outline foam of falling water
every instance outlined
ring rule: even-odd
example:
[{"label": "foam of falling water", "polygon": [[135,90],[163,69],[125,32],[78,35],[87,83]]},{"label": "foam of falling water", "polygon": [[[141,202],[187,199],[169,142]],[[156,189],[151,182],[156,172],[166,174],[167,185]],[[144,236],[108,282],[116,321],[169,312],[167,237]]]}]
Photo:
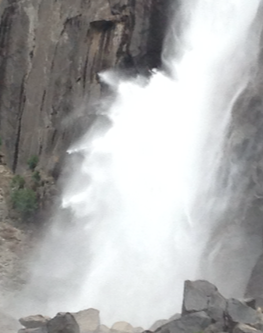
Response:
[{"label": "foam of falling water", "polygon": [[[89,132],[69,150],[73,161],[73,172],[64,190],[61,207],[57,212],[54,223],[43,244],[40,256],[33,269],[31,281],[27,288],[30,306],[23,304],[26,311],[35,311],[36,307],[47,313],[93,307],[100,309],[103,323],[110,324],[121,319],[146,327],[156,319],[167,318],[180,310],[183,280],[198,278],[200,258],[213,224],[206,216],[210,198],[204,198],[207,189],[215,180],[212,175],[220,160],[220,150],[229,121],[232,103],[248,82],[251,65],[255,59],[255,45],[247,49],[248,32],[261,0],[187,0],[182,5],[188,22],[181,40],[181,58],[172,57],[172,47],[167,60],[170,76],[156,71],[147,83],[142,78],[114,83],[114,75],[107,73],[101,74],[106,82],[115,84],[116,100],[107,112],[112,124],[110,129],[97,136]],[[206,205],[197,205],[200,196],[206,201]],[[223,206],[212,208],[221,210]]]}]

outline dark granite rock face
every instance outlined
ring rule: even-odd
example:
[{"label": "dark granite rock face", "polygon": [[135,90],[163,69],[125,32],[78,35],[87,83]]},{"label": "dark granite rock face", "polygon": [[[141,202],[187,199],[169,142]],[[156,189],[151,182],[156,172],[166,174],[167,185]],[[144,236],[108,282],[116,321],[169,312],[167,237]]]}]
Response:
[{"label": "dark granite rock face", "polygon": [[46,171],[53,172],[61,164],[61,158],[69,144],[77,138],[86,129],[96,116],[96,106],[102,94],[102,87],[99,80],[98,72],[115,67],[130,69],[134,72],[147,71],[146,66],[155,67],[160,65],[162,43],[166,28],[168,6],[169,0],[162,1],[158,0],[137,1],[131,0],[78,0],[73,3],[68,0],[63,1],[49,0],[3,0],[0,5],[0,132],[8,165],[15,171],[20,171],[25,167],[28,157],[35,154],[40,156],[40,166]]}]

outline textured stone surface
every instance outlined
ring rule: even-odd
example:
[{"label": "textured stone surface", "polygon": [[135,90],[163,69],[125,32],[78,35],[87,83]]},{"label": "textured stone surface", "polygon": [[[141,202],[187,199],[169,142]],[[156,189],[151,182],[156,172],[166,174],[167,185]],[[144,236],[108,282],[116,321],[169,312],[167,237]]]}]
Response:
[{"label": "textured stone surface", "polygon": [[120,0],[77,0],[73,2],[69,0],[58,1],[54,0],[2,0],[0,4],[0,132],[8,165],[15,171],[19,172],[25,167],[28,157],[34,154],[40,155],[40,166],[46,171],[53,172],[56,177],[62,156],[70,143],[78,137],[89,125],[96,116],[98,102],[103,92],[97,72],[114,67],[131,68],[134,73],[146,70],[146,66],[153,67],[160,65],[160,54],[167,20],[166,11],[169,0],[148,0],[144,1]]},{"label": "textured stone surface", "polygon": [[154,331],[156,330],[160,327],[164,325],[169,321],[165,319],[159,319],[161,320],[157,320],[149,329],[150,331]]},{"label": "textured stone surface", "polygon": [[233,332],[234,333],[259,333],[263,331],[261,331],[256,329],[248,325],[242,324],[237,324],[234,329]]},{"label": "textured stone surface", "polygon": [[212,324],[207,327],[204,331],[204,333],[218,333],[223,332],[225,331],[225,327],[223,323],[222,322],[218,322],[213,324]]},{"label": "textured stone surface", "polygon": [[30,316],[24,317],[19,319],[19,322],[26,328],[37,328],[41,327],[46,326],[47,322],[51,319],[50,317],[46,317],[41,315],[33,315],[35,316]]},{"label": "textured stone surface", "polygon": [[73,315],[69,313],[59,313],[52,319],[47,323],[47,332],[50,333],[80,333],[80,330],[78,325]]},{"label": "textured stone surface", "polygon": [[[76,320],[79,326],[80,330],[81,333],[92,332],[94,332],[99,327],[100,323],[99,311],[95,309],[88,309],[86,310],[80,311],[76,313],[72,313],[72,314]],[[102,331],[102,328],[99,330]]]},{"label": "textured stone surface", "polygon": [[172,321],[166,324],[155,331],[155,332],[166,333],[194,333],[203,331],[206,328],[212,323],[212,319],[204,312],[197,312],[192,314],[183,316],[182,318]]},{"label": "textured stone surface", "polygon": [[204,311],[208,313],[210,317],[217,321],[223,321],[223,317],[226,306],[226,301],[222,295],[218,291],[216,287],[212,284],[206,281],[201,280],[195,281],[191,281],[187,280],[189,281],[185,281],[184,288],[183,307],[182,311],[182,315],[200,311]]},{"label": "textured stone surface", "polygon": [[259,317],[257,311],[256,311],[245,304],[245,303],[235,299],[228,299],[227,304],[226,315],[230,324],[230,326],[233,324],[239,323],[246,324],[255,325],[259,322]]}]

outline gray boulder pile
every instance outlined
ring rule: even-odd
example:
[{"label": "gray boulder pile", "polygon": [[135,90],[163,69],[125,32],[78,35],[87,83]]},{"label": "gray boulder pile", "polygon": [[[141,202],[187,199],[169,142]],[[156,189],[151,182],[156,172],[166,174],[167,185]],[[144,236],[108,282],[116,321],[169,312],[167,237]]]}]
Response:
[{"label": "gray boulder pile", "polygon": [[[184,287],[184,295],[181,315],[176,314],[168,320],[159,320],[146,332],[165,333],[220,333],[224,332],[233,333],[263,333],[263,317],[261,309],[258,305],[256,299],[236,300],[238,299],[225,299],[214,285],[206,281],[199,280],[197,281],[186,281]],[[141,327],[133,328],[129,323],[123,322],[116,323],[110,328],[100,324],[99,311],[94,309],[90,309],[74,313],[58,313],[53,319],[39,315],[22,318],[18,321],[25,327],[19,330],[19,333],[140,333],[144,331]]]},{"label": "gray boulder pile", "polygon": [[41,315],[30,316],[22,318],[18,321],[25,327],[17,332],[20,333],[140,333],[144,331],[144,329],[139,327],[133,328],[129,323],[123,322],[116,322],[110,329],[105,325],[101,325],[100,322],[99,311],[95,309],[89,309],[74,313],[59,313],[53,318],[45,317]]},{"label": "gray boulder pile", "polygon": [[257,308],[256,300],[250,299],[244,300],[230,299],[226,299],[221,295],[216,287],[210,283],[206,281],[199,280],[194,282],[190,281],[185,281],[182,311],[181,318],[173,320],[158,328],[155,332],[162,333],[219,333],[223,332],[236,333],[260,333],[263,329],[263,317],[261,312],[261,308]]}]

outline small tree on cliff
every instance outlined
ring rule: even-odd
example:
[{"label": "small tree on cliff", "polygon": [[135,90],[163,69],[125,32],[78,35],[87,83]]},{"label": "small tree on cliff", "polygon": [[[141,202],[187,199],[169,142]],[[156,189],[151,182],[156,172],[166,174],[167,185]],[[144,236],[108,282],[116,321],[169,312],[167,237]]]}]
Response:
[{"label": "small tree on cliff", "polygon": [[33,169],[35,169],[37,165],[39,160],[38,156],[34,155],[33,155],[28,159],[27,163],[29,167],[30,170],[33,171],[35,170]]},{"label": "small tree on cliff", "polygon": [[37,208],[37,198],[36,194],[32,189],[24,188],[20,188],[18,189],[14,189],[11,194],[11,198],[12,204],[15,210],[19,212],[24,218],[30,216]]}]

